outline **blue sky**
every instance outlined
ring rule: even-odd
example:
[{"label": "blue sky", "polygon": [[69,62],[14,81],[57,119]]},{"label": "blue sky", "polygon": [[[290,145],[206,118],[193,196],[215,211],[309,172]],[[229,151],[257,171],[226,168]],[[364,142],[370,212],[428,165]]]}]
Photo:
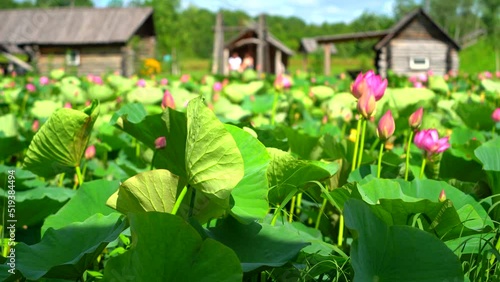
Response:
[{"label": "blue sky", "polygon": [[[356,18],[364,11],[372,12],[382,14],[392,15],[394,0],[296,0],[181,0],[181,4],[183,8],[193,5],[213,11],[216,11],[221,8],[232,10],[244,10],[253,17],[263,12],[274,15],[289,16],[296,16],[308,23],[320,24],[324,22],[334,23],[337,22],[349,22]],[[106,6],[109,0],[94,0],[95,5],[101,7]]]}]

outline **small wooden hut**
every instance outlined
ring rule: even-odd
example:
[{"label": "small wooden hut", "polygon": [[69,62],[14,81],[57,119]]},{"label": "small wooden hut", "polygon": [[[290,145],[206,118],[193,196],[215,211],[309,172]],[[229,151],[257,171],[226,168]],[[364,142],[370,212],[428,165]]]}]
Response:
[{"label": "small wooden hut", "polygon": [[435,22],[431,18],[423,9],[417,9],[404,17],[395,25],[388,32],[374,47],[376,54],[375,64],[380,74],[386,77],[388,69],[397,74],[401,74],[410,76],[431,70],[435,74],[442,75],[451,70],[458,71],[459,61],[458,53],[460,46]]},{"label": "small wooden hut", "polygon": [[338,53],[335,45],[332,43],[324,44],[320,45],[315,38],[303,38],[300,40],[299,51],[303,55],[302,64],[302,69],[307,72],[307,67],[309,63],[308,60],[308,55],[312,53],[318,52],[318,50],[322,48],[324,53],[324,61],[325,65],[327,64],[331,64],[330,56]]},{"label": "small wooden hut", "polygon": [[[397,74],[410,76],[425,72],[432,70],[434,74],[442,75],[451,70],[458,71],[459,61],[458,53],[460,46],[435,22],[431,18],[423,9],[416,9],[397,22],[393,27],[387,30],[358,32],[358,33],[321,36],[309,38],[304,38],[309,41],[313,40],[319,45],[323,45],[326,55],[328,51],[326,47],[328,43],[338,43],[363,40],[378,39],[378,42],[373,46],[376,53],[375,60],[375,65],[379,73],[385,77],[390,70]],[[330,56],[325,56],[324,74],[330,75]]]},{"label": "small wooden hut", "polygon": [[[28,50],[29,59],[41,73],[46,73],[52,69],[61,68],[71,69],[79,75],[90,74],[88,73],[98,74],[111,71],[117,71],[124,75],[130,75],[137,71],[141,64],[141,60],[155,55],[155,31],[153,21],[153,10],[149,8],[53,8],[49,9],[36,9],[4,10],[0,11],[2,22],[0,26],[0,46],[15,46],[21,50]],[[13,47],[3,48],[5,52]]]},{"label": "small wooden hut", "polygon": [[256,63],[256,68],[261,70],[266,73],[279,73],[284,71],[288,66],[288,58],[294,54],[294,52],[269,32],[264,32],[263,58],[259,58],[259,50],[258,50],[260,39],[259,41],[258,27],[254,26],[246,29],[225,44],[225,52],[224,60],[227,62],[229,55],[236,51],[241,58],[247,53],[251,55]]}]

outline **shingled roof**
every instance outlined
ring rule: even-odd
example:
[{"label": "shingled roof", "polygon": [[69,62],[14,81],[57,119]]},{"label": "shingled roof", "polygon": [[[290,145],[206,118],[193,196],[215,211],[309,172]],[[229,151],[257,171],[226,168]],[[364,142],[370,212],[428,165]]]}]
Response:
[{"label": "shingled roof", "polygon": [[[256,38],[257,34],[257,25],[253,26],[250,26],[239,34],[233,38],[226,42],[225,46],[230,49],[236,47],[246,44],[258,44],[258,39]],[[295,53],[283,43],[275,37],[272,33],[268,32],[267,35],[267,42],[280,50],[286,54],[291,56]],[[245,38],[249,36],[251,38]]]},{"label": "shingled roof", "polygon": [[73,45],[123,43],[127,42],[143,25],[151,25],[151,35],[154,35],[152,15],[152,8],[52,8],[50,9],[30,9],[0,10],[0,44],[27,45],[31,44],[46,45]]}]

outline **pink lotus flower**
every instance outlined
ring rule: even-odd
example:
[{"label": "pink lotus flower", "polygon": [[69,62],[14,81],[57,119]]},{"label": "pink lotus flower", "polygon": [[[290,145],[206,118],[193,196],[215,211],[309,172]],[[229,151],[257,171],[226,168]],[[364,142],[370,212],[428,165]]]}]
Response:
[{"label": "pink lotus flower", "polygon": [[409,116],[409,124],[412,129],[416,129],[419,128],[422,122],[423,112],[423,107],[421,107]]},{"label": "pink lotus flower", "polygon": [[89,145],[85,151],[84,155],[85,159],[89,160],[93,158],[95,156],[96,152],[95,146],[93,145],[90,146]]},{"label": "pink lotus flower", "polygon": [[449,137],[444,137],[440,139],[438,133],[436,129],[428,129],[426,130],[422,130],[418,132],[415,136],[414,142],[417,147],[425,151],[428,157],[429,156],[443,152],[450,147],[449,141]]},{"label": "pink lotus flower", "polygon": [[360,73],[354,82],[351,86],[351,91],[354,96],[359,99],[364,95],[368,93],[373,94],[376,101],[380,100],[383,96],[387,87],[387,79],[382,80],[380,76],[375,74],[371,69],[366,74]]},{"label": "pink lotus flower", "polygon": [[220,92],[222,89],[222,83],[218,82],[215,82],[213,86],[213,91],[216,92]]},{"label": "pink lotus flower", "polygon": [[413,84],[417,82],[418,80],[419,79],[415,76],[412,76],[408,78],[408,81],[412,83]]},{"label": "pink lotus flower", "polygon": [[31,128],[33,132],[37,132],[39,128],[40,124],[39,120],[34,120],[32,124],[32,127]]},{"label": "pink lotus flower", "polygon": [[173,97],[169,91],[170,90],[165,90],[162,100],[161,107],[164,109],[168,108],[175,109],[175,102]]},{"label": "pink lotus flower", "polygon": [[36,91],[36,89],[35,85],[31,84],[33,83],[28,83],[27,85],[26,83],[26,87],[25,85],[27,91],[31,93]]},{"label": "pink lotus flower", "polygon": [[422,74],[419,74],[418,78],[420,82],[426,82],[428,81],[428,77],[427,76],[425,73],[420,73]]},{"label": "pink lotus flower", "polygon": [[160,85],[164,86],[168,84],[168,79],[164,78],[163,77],[160,81]]},{"label": "pink lotus flower", "polygon": [[155,147],[157,150],[162,149],[166,147],[166,137],[162,136],[155,139]]},{"label": "pink lotus flower", "polygon": [[484,73],[484,77],[488,79],[492,78],[492,73],[488,71],[487,71],[485,72]]},{"label": "pink lotus flower", "polygon": [[146,85],[146,81],[144,79],[140,79],[138,80],[136,85],[139,87],[145,87]]},{"label": "pink lotus flower", "polygon": [[418,81],[414,83],[413,84],[414,88],[423,88],[423,86],[422,82]]},{"label": "pink lotus flower", "polygon": [[103,85],[103,81],[101,77],[99,76],[94,76],[92,80],[93,83],[99,85]]},{"label": "pink lotus flower", "polygon": [[496,122],[500,122],[500,108],[496,108],[498,109],[495,109],[492,115],[492,119]]},{"label": "pink lotus flower", "polygon": [[43,76],[39,78],[39,81],[40,85],[45,85],[49,84],[49,78],[45,76]]},{"label": "pink lotus flower", "polygon": [[390,110],[388,110],[381,118],[379,121],[377,129],[378,137],[382,140],[386,140],[394,134],[395,128],[395,124],[394,119]]},{"label": "pink lotus flower", "polygon": [[433,70],[428,70],[427,72],[427,76],[433,76],[434,75]]},{"label": "pink lotus flower", "polygon": [[288,76],[283,74],[279,74],[276,78],[274,82],[274,85],[276,89],[287,89],[291,87],[292,83],[291,78]]},{"label": "pink lotus flower", "polygon": [[187,83],[189,81],[190,77],[190,75],[188,74],[183,74],[180,79],[181,82],[183,83]]},{"label": "pink lotus flower", "polygon": [[64,108],[68,108],[71,109],[72,108],[72,104],[70,102],[66,102],[64,105]]},{"label": "pink lotus flower", "polygon": [[372,115],[376,108],[376,99],[374,95],[369,92],[366,94],[361,96],[358,101],[357,106],[358,111],[364,118],[368,120]]}]

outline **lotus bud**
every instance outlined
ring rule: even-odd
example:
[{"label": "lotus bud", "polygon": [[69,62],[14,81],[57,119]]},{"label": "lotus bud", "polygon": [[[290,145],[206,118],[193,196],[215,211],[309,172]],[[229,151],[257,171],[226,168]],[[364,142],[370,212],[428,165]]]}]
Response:
[{"label": "lotus bud", "polygon": [[183,74],[180,79],[180,80],[182,83],[186,83],[188,82],[190,78],[189,74]]},{"label": "lotus bud", "polygon": [[146,85],[146,81],[143,79],[139,79],[137,82],[137,86],[140,87],[145,87]]},{"label": "lotus bud", "polygon": [[322,124],[327,124],[328,122],[328,116],[326,115],[324,115],[322,119]]},{"label": "lotus bud", "polygon": [[372,115],[376,108],[376,101],[374,95],[370,93],[365,94],[367,95],[362,95],[359,99],[357,105],[358,112],[366,119],[368,120]]},{"label": "lotus bud", "polygon": [[421,123],[422,123],[423,111],[423,107],[421,107],[409,116],[409,123],[410,127],[414,130],[420,127]]},{"label": "lotus bud", "polygon": [[85,159],[89,160],[93,158],[95,156],[96,150],[94,145],[90,145],[92,146],[88,146],[84,153]]},{"label": "lotus bud", "polygon": [[68,108],[71,109],[72,108],[72,104],[70,102],[66,102],[64,105],[64,108]]},{"label": "lotus bud", "polygon": [[439,202],[443,202],[446,201],[447,198],[446,197],[445,191],[443,188],[440,193],[438,198]]},{"label": "lotus bud", "polygon": [[33,132],[37,132],[39,128],[40,124],[39,120],[34,120],[32,124],[32,127],[31,128]]},{"label": "lotus bud", "polygon": [[36,89],[35,85],[31,84],[33,83],[29,83],[26,85],[26,89],[28,92],[32,92],[31,93],[36,91]]},{"label": "lotus bud", "polygon": [[222,89],[222,83],[220,82],[215,82],[213,86],[213,91],[216,92],[220,92]]},{"label": "lotus bud", "polygon": [[388,110],[381,118],[379,121],[377,129],[378,137],[382,140],[386,140],[394,134],[395,128],[395,123],[392,114],[390,110]]},{"label": "lotus bud", "polygon": [[164,78],[163,77],[160,81],[160,85],[164,86],[168,84],[168,79]]},{"label": "lotus bud", "polygon": [[162,136],[157,138],[156,137],[155,144],[155,148],[158,150],[162,149],[166,147],[166,137]]},{"label": "lotus bud", "polygon": [[219,101],[220,97],[220,93],[216,92],[217,93],[214,93],[212,97],[212,101],[215,102]]},{"label": "lotus bud", "polygon": [[387,87],[387,79],[382,80],[380,76],[375,74],[374,72],[370,70],[366,74],[360,73],[357,77],[354,82],[351,86],[351,91],[354,96],[359,99],[364,95],[370,93],[374,96],[376,101],[380,100],[383,96]]},{"label": "lotus bud", "polygon": [[43,77],[40,77],[39,81],[40,85],[45,85],[49,84],[49,78],[45,76],[41,76]]},{"label": "lotus bud", "polygon": [[162,101],[161,105],[162,109],[171,108],[171,109],[175,109],[175,104],[174,99],[169,90],[165,90]]},{"label": "lotus bud", "polygon": [[492,119],[496,122],[500,122],[500,108],[496,108],[493,113],[492,115]]}]

